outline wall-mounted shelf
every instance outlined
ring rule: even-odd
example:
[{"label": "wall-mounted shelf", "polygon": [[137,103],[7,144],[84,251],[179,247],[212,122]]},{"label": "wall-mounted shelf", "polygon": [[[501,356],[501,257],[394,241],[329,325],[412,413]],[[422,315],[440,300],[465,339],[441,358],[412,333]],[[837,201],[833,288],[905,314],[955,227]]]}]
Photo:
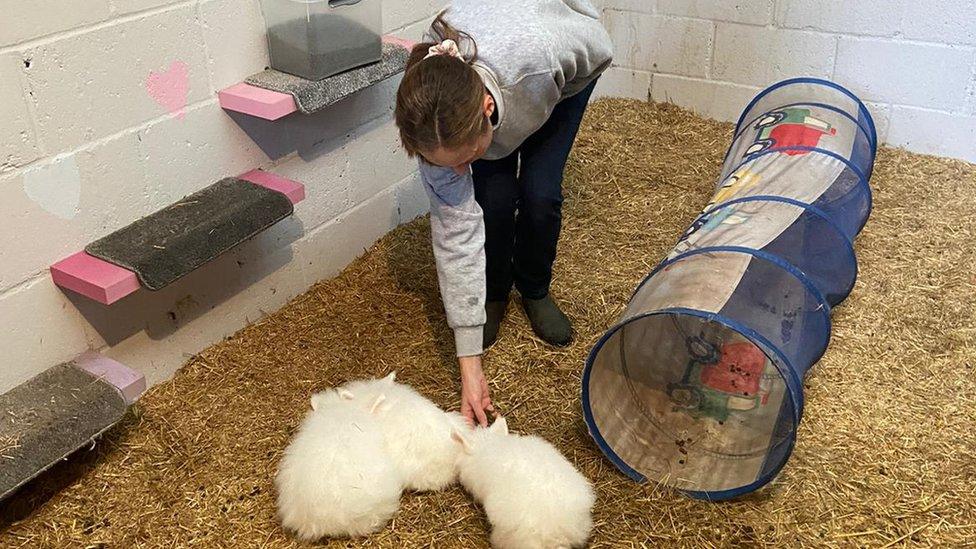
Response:
[{"label": "wall-mounted shelf", "polygon": [[222,108],[271,121],[277,120],[294,112],[309,114],[319,111],[355,93],[387,79],[403,71],[411,49],[415,42],[390,36],[383,36],[383,61],[352,70],[318,81],[312,81],[277,71],[269,69],[248,77],[245,81],[222,90],[217,94]]},{"label": "wall-mounted shelf", "polygon": [[87,246],[86,250],[75,253],[51,266],[52,278],[57,285],[107,305],[115,302],[143,287],[156,291],[180,278],[291,214],[294,204],[305,198],[304,185],[267,172],[255,170],[236,178],[227,178],[216,183]]},{"label": "wall-mounted shelf", "polygon": [[0,454],[4,455],[0,463],[0,499],[5,498],[50,467],[76,450],[88,444],[123,418],[126,410],[146,389],[145,376],[95,352],[88,352],[72,361],[55,366],[0,396],[0,408],[5,412],[0,421]]}]

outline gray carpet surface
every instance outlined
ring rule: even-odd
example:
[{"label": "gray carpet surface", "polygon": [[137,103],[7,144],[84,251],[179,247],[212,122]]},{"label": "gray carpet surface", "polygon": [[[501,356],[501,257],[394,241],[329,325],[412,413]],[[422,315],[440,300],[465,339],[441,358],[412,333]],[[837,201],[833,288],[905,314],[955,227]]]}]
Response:
[{"label": "gray carpet surface", "polygon": [[293,96],[300,111],[307,114],[320,110],[372,85],[387,79],[403,71],[409,56],[409,51],[401,46],[390,44],[383,44],[383,54],[382,61],[354,69],[317,81],[307,80],[297,76],[269,69],[251,76],[245,80],[248,84],[282,93],[287,93]]},{"label": "gray carpet surface", "polygon": [[49,369],[23,384],[0,396],[0,473],[0,499],[5,498],[19,487],[87,443],[93,438],[118,422],[126,412],[127,405],[117,388],[75,367],[69,362]]},{"label": "gray carpet surface", "polygon": [[161,289],[252,237],[293,213],[293,203],[283,194],[238,178],[225,178],[210,186],[88,245],[85,250],[92,255],[135,272],[143,286],[151,290]]}]

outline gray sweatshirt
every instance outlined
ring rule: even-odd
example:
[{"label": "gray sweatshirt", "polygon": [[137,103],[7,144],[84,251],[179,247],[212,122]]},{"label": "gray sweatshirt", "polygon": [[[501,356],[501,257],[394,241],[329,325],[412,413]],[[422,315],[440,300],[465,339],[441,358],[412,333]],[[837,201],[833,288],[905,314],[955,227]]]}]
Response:
[{"label": "gray sweatshirt", "polygon": [[[498,121],[485,159],[499,159],[509,155],[546,122],[558,102],[583,90],[608,67],[612,59],[612,42],[598,19],[600,13],[586,0],[453,0],[444,18],[456,28],[471,35],[478,45],[478,59],[474,65],[496,102]],[[457,356],[472,356],[482,353],[482,332],[485,319],[485,235],[482,211],[475,200],[471,174],[458,175],[451,169],[431,165],[420,160],[420,174],[431,204],[431,232],[440,288],[449,326],[454,330]]]}]

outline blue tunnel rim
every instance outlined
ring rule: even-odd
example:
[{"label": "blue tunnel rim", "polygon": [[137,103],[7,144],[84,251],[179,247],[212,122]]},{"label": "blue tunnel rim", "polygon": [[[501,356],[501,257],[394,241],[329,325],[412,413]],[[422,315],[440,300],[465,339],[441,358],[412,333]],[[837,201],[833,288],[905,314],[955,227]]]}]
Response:
[{"label": "blue tunnel rim", "polygon": [[[663,269],[686,258],[709,253],[739,253],[753,256],[769,262],[787,272],[799,281],[816,300],[822,315],[827,336],[823,346],[810,364],[803,368],[804,373],[810,370],[825,354],[832,336],[832,308],[822,293],[802,271],[779,256],[760,250],[739,246],[712,246],[687,251],[661,263],[653,269],[635,290],[628,302],[632,301],[644,284]],[[726,326],[742,334],[749,333],[754,334],[752,340],[754,344],[758,341],[770,347],[784,362],[789,368],[791,372],[796,373],[796,366],[764,336],[744,323],[716,312],[704,314],[713,315],[717,318],[726,318],[730,323]],[[597,352],[611,335],[627,323],[640,317],[642,313],[619,322],[601,338],[591,351],[586,363],[588,369]],[[800,397],[798,413],[802,415],[803,401]],[[690,308],[672,307],[676,309],[695,310]],[[802,384],[802,380],[797,375],[797,381]]]},{"label": "blue tunnel rim", "polygon": [[770,85],[757,94],[747,105],[743,110],[736,124],[734,133],[738,133],[744,119],[750,110],[764,97],[775,90],[793,84],[817,84],[832,88],[842,93],[855,101],[859,108],[860,113],[864,115],[869,126],[870,132],[869,138],[873,149],[877,149],[877,130],[872,116],[863,101],[855,94],[843,86],[832,81],[821,78],[813,77],[796,77],[783,80]]},{"label": "blue tunnel rim", "polygon": [[844,241],[853,252],[853,242],[840,225],[821,209],[814,205],[800,200],[788,197],[776,195],[747,195],[728,200],[715,205],[711,208],[702,213],[699,217],[710,215],[716,211],[735,204],[756,201],[763,201],[784,203],[799,207],[812,212],[819,217],[823,219],[842,236]]},{"label": "blue tunnel rim", "polygon": [[806,367],[804,371],[808,370],[822,358],[829,346],[832,332],[832,320],[831,316],[832,308],[821,291],[816,286],[803,272],[794,265],[777,255],[762,250],[741,246],[710,246],[687,251],[659,264],[645,281],[650,279],[655,273],[668,266],[686,258],[711,253],[738,253],[750,255],[769,262],[786,271],[798,280],[816,300],[824,318],[827,337],[823,347],[815,359]]},{"label": "blue tunnel rim", "polygon": [[716,252],[744,253],[770,262],[791,274],[800,281],[803,286],[815,297],[824,312],[828,330],[831,328],[831,307],[823,294],[803,272],[790,262],[779,256],[765,251],[743,246],[710,246],[688,250],[674,257],[661,262],[640,282],[631,295],[628,302],[632,300],[648,281],[663,269],[683,259],[693,256]]},{"label": "blue tunnel rim", "polygon": [[[845,289],[841,298],[830,307],[835,307],[846,299],[855,288],[859,270],[859,265],[853,242],[839,224],[822,210],[814,205],[796,199],[774,195],[750,195],[732,199],[718,204],[702,213],[699,218],[710,215],[717,211],[737,204],[753,202],[773,202],[787,204],[801,208],[823,220],[842,237],[842,241],[846,244],[846,250],[854,271],[851,283]],[[785,256],[783,260],[792,263]]]},{"label": "blue tunnel rim", "polygon": [[[840,226],[836,221],[815,205],[787,197],[776,195],[748,195],[743,197],[736,197],[719,203],[695,217],[696,221],[702,217],[709,214],[726,205],[747,198],[762,198],[768,200],[776,200],[790,203],[813,210],[829,221],[831,225],[838,229],[848,242],[857,264],[856,256],[853,246],[853,240]],[[834,152],[816,148],[808,148],[809,152],[820,153],[841,161],[858,176],[859,184],[864,187],[868,201],[867,214],[855,232],[855,236],[861,232],[866,224],[873,208],[873,192],[864,175],[859,169],[846,159]],[[720,180],[719,187],[742,168],[761,157],[776,153],[783,152],[784,149],[771,149],[745,158],[725,177]],[[662,268],[666,266],[664,261],[656,266],[649,274],[645,276],[632,292],[630,299],[634,297],[644,284]],[[676,259],[688,253],[688,252],[672,258]]]},{"label": "blue tunnel rim", "polygon": [[[771,263],[787,272],[797,279],[816,300],[819,305],[818,310],[822,312],[827,336],[823,346],[811,363],[804,368],[804,373],[810,370],[825,355],[832,337],[832,308],[822,293],[810,279],[798,268],[781,257],[762,250],[739,246],[711,246],[687,251],[657,265],[634,291],[628,303],[633,299],[646,282],[663,269],[670,265],[687,258],[708,253],[739,253],[753,256]],[[743,323],[729,319],[747,330],[752,330]],[[768,341],[765,337],[753,330],[757,337],[764,341]],[[794,367],[792,361],[785,361],[789,366]],[[708,313],[717,315],[720,313]]]},{"label": "blue tunnel rim", "polygon": [[[627,303],[631,302],[645,284],[664,268],[688,257],[716,252],[739,253],[750,255],[768,261],[786,271],[797,279],[818,302],[824,318],[827,337],[823,347],[815,358],[804,370],[805,372],[812,368],[825,354],[830,342],[832,334],[832,320],[831,316],[832,308],[822,293],[810,279],[798,268],[781,257],[762,250],[739,246],[712,246],[702,248],[692,249],[660,263],[643,279],[633,292]],[[787,362],[791,367],[793,362]]]},{"label": "blue tunnel rim", "polygon": [[[776,108],[781,109],[797,106],[812,106],[832,111],[850,120],[864,135],[867,138],[870,149],[870,161],[873,166],[876,159],[877,151],[877,146],[872,140],[871,133],[856,119],[849,113],[835,106],[824,103],[818,102],[801,101],[782,105]],[[723,158],[723,165],[728,159],[729,155],[735,146],[739,139],[751,125],[768,113],[759,113],[746,124],[741,127],[737,127],[730,144]]]},{"label": "blue tunnel rim", "polygon": [[[590,378],[596,357],[613,335],[629,324],[648,317],[664,315],[686,315],[717,323],[743,336],[766,354],[784,381],[793,411],[793,422],[790,436],[781,443],[789,444],[780,462],[766,473],[747,485],[725,490],[703,491],[675,489],[696,499],[714,501],[721,501],[735,498],[757,490],[772,481],[785,466],[792,454],[799,425],[802,419],[804,405],[803,384],[790,360],[766,338],[752,329],[724,315],[683,307],[669,307],[631,316],[617,323],[600,338],[587,356],[581,382],[581,405],[588,432],[603,454],[624,474],[636,482],[643,483],[649,479],[632,467],[616,453],[603,436],[595,420],[590,403]],[[776,360],[769,356],[770,351],[776,356]]]},{"label": "blue tunnel rim", "polygon": [[719,181],[719,187],[737,172],[749,164],[765,156],[792,151],[802,151],[825,155],[841,162],[857,176],[860,184],[864,187],[868,201],[866,214],[854,234],[860,234],[867,222],[873,209],[873,190],[870,185],[866,174],[849,159],[833,151],[815,147],[790,146],[770,149],[744,157],[728,174]]}]

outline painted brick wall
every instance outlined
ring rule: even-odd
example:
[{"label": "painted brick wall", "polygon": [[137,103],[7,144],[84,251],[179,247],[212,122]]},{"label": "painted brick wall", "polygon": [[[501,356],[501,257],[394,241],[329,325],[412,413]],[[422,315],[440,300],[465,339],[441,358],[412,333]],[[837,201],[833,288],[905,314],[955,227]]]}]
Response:
[{"label": "painted brick wall", "polygon": [[806,75],[830,78],[852,89],[866,101],[876,118],[880,137],[888,143],[915,151],[976,161],[976,2],[964,0],[603,0],[605,20],[617,47],[616,66],[604,81],[599,93],[676,103],[717,119],[733,121],[756,91],[778,79]]},{"label": "painted brick wall", "polygon": [[[314,118],[287,121],[311,140],[322,134],[314,153],[271,159],[217,103],[216,92],[267,66],[263,17],[257,0],[63,0],[54,13],[45,2],[5,2],[0,28],[0,218],[5,224],[0,240],[0,346],[6,352],[0,370],[0,393],[51,366],[93,347],[145,373],[152,384],[168,377],[191,355],[273,310],[320,279],[332,276],[390,229],[421,214],[426,206],[413,163],[401,152],[390,114],[396,79],[374,87]],[[297,206],[295,216],[159,293],[140,292],[108,308],[59,290],[51,281],[47,266],[98,238],[219,179],[261,167],[305,183],[308,198]],[[444,0],[384,0],[384,31],[416,39]],[[146,86],[151,79],[162,89],[187,88],[185,106],[154,101]]]}]

